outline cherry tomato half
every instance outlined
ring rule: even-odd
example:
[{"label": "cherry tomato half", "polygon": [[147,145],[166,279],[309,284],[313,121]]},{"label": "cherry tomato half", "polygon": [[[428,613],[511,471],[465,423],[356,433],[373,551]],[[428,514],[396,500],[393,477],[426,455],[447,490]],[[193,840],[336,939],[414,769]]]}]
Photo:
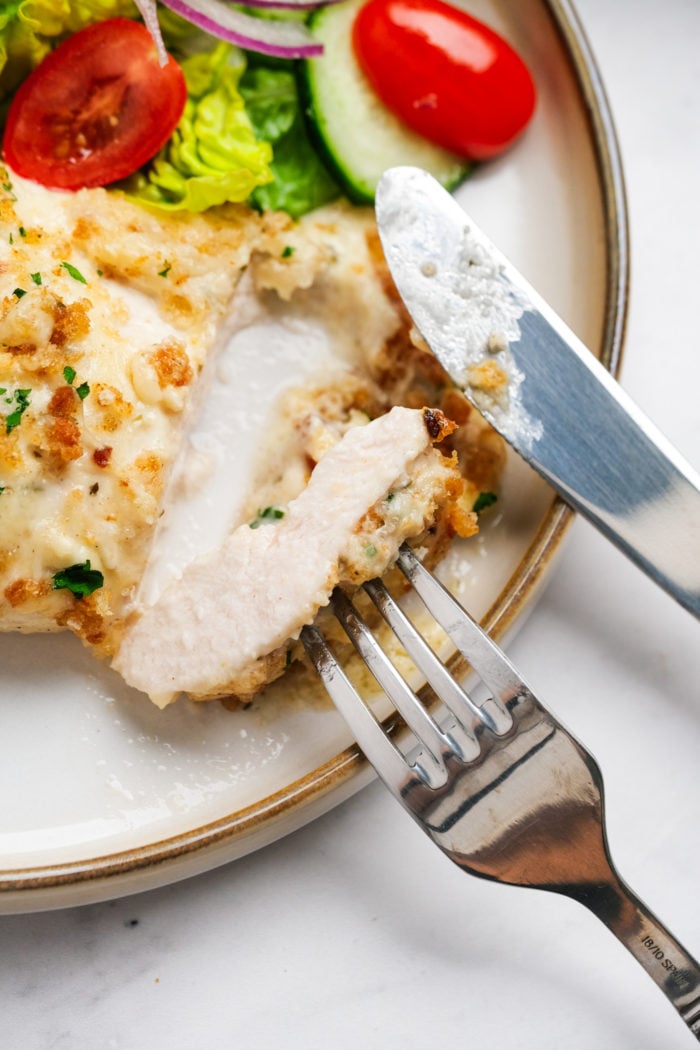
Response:
[{"label": "cherry tomato half", "polygon": [[93,24],[70,37],[49,54],[17,90],[8,114],[3,149],[7,164],[18,174],[50,187],[72,190],[109,184],[136,171],[165,144],[181,117],[186,99],[186,87],[182,70],[172,58],[161,68],[154,43],[146,27],[130,19],[118,18]]},{"label": "cherry tomato half", "polygon": [[353,46],[359,63],[379,97],[404,123],[430,141],[470,160],[486,160],[506,148],[526,126],[535,107],[535,89],[530,73],[517,52],[493,30],[461,10],[439,0],[370,0],[360,8],[353,27]]}]

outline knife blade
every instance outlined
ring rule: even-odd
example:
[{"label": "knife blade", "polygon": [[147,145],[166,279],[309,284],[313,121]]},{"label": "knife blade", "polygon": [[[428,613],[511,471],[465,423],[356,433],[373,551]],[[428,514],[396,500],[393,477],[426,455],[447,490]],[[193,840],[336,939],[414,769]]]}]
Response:
[{"label": "knife blade", "polygon": [[402,166],[385,172],[376,192],[376,213],[380,237],[391,275],[420,335],[455,382],[496,431],[572,505],[691,613],[700,618],[700,477],[636,405],[604,367],[435,179],[420,169]]}]

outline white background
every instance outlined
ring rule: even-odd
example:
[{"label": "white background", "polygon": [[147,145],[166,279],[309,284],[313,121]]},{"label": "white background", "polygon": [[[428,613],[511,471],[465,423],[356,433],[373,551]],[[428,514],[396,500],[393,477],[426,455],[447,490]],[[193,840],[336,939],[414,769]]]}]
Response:
[{"label": "white background", "polygon": [[[168,888],[106,904],[44,914],[0,918],[0,1022],[3,1046],[22,1050],[272,1048],[402,1048],[422,1044],[487,1048],[681,1050],[693,1041],[650,980],[602,926],[573,901],[484,883],[461,874],[424,837],[377,784],[300,832],[236,863]],[[612,851],[627,880],[696,955],[700,954],[700,794],[691,756],[700,754],[700,632],[697,624],[584,523],[577,520],[548,589],[508,650],[543,699],[572,727],[598,757],[606,780]],[[617,125],[626,170],[632,237],[632,289],[623,384],[690,460],[700,464],[700,343],[697,320],[700,303],[700,4],[695,0],[580,0],[577,6],[602,71]],[[658,723],[653,746],[635,727],[634,711]]]}]

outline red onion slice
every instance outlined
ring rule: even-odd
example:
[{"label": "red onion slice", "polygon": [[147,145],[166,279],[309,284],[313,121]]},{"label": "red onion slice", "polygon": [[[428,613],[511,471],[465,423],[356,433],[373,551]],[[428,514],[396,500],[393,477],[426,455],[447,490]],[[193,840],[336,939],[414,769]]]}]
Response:
[{"label": "red onion slice", "polygon": [[162,37],[156,9],[156,0],[135,0],[135,3],[143,19],[145,26],[151,34],[156,46],[161,67],[166,66],[169,60]]},{"label": "red onion slice", "polygon": [[265,9],[312,10],[321,6],[329,6],[336,3],[343,2],[343,0],[246,0],[246,6],[250,8]]},{"label": "red onion slice", "polygon": [[229,7],[217,0],[161,0],[166,6],[193,24],[215,36],[244,48],[277,57],[296,58],[306,58],[321,54],[323,50],[322,45],[314,41],[307,28],[299,22],[287,21],[272,21],[245,14]]}]

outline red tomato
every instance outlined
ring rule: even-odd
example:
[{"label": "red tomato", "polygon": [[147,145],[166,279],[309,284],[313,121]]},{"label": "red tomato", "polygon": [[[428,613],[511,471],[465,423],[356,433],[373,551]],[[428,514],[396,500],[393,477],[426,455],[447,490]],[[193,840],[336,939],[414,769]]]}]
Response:
[{"label": "red tomato", "polygon": [[4,156],[9,166],[18,174],[50,187],[73,190],[83,187],[105,185],[135,172],[165,144],[181,117],[186,99],[186,87],[182,70],[172,58],[161,68],[151,35],[142,24],[122,17],[94,24],[66,39],[57,49],[50,53],[18,89],[9,111],[4,139]]},{"label": "red tomato", "polygon": [[359,11],[353,27],[353,45],[358,62],[381,100],[407,125],[432,142],[470,160],[484,160],[505,149],[526,126],[535,108],[535,90],[531,75],[519,55],[495,31],[464,12],[439,0],[370,0]]}]

